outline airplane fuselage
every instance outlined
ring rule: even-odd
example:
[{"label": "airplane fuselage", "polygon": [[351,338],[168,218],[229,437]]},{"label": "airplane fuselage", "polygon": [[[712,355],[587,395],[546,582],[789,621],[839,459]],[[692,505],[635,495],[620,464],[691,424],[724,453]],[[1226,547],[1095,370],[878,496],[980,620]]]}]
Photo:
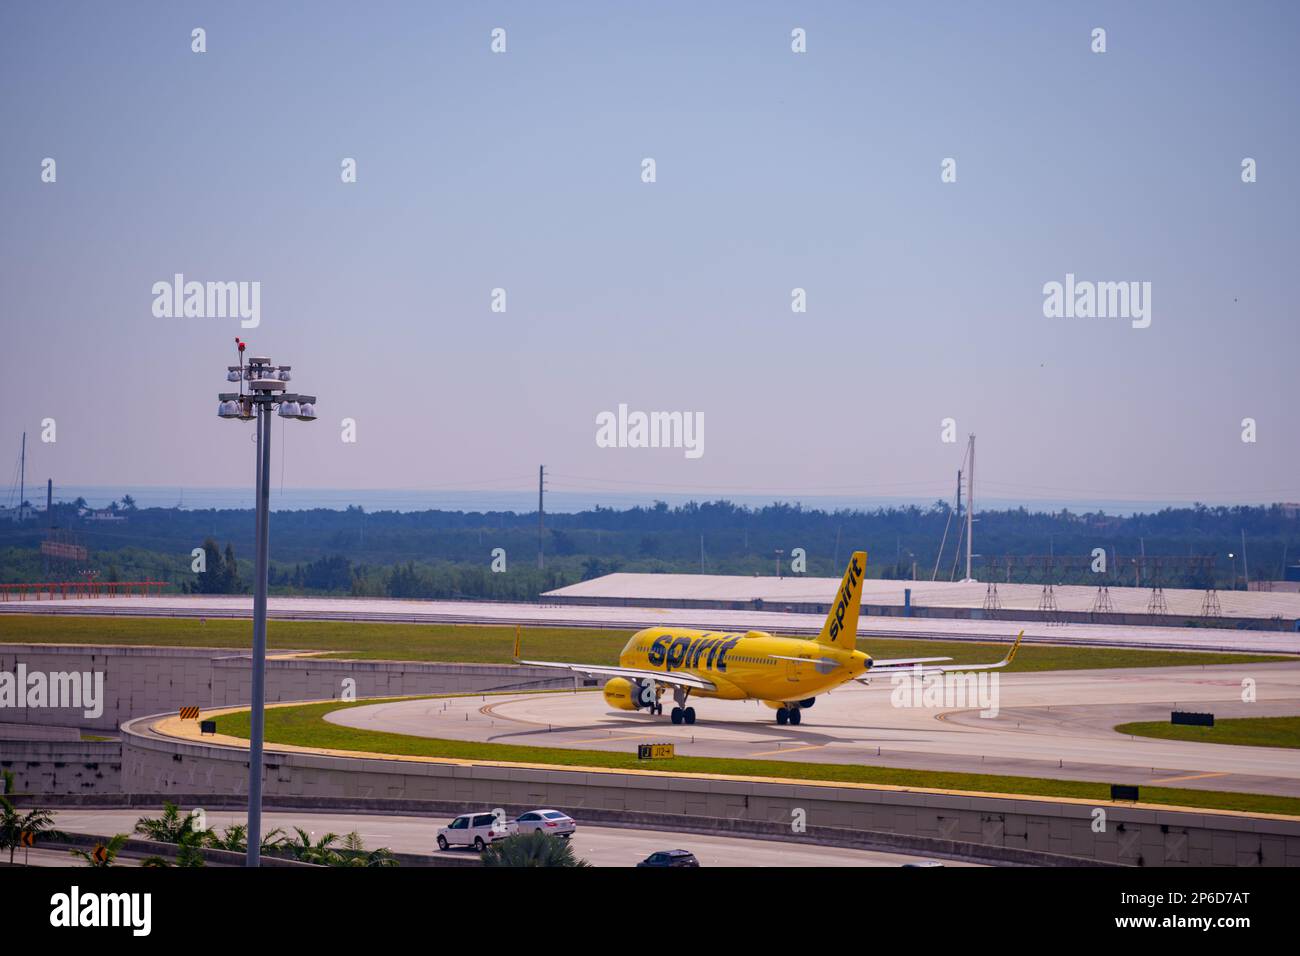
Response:
[{"label": "airplane fuselage", "polygon": [[871,657],[858,650],[832,647],[814,640],[779,637],[763,632],[716,632],[654,626],[634,634],[620,654],[620,666],[670,674],[686,673],[716,684],[716,690],[694,690],[692,695],[732,700],[756,699],[774,702],[795,701],[813,697],[858,676],[869,668]]}]

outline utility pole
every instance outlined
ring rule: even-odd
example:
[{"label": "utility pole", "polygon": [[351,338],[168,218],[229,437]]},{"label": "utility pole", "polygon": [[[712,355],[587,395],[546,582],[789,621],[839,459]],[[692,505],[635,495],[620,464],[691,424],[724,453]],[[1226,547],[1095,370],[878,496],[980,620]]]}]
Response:
[{"label": "utility pole", "polygon": [[[953,562],[950,571],[950,581],[954,581],[957,568],[960,562],[962,543],[965,532],[962,519],[962,493],[963,471],[958,468],[957,477],[957,495],[955,515],[957,519],[958,531],[958,538],[955,544]],[[936,570],[939,564],[936,560]]]},{"label": "utility pole", "polygon": [[1245,582],[1245,589],[1249,591],[1249,577],[1247,561],[1245,532],[1243,527],[1241,531],[1242,549],[1243,575]]},{"label": "utility pole", "polygon": [[704,537],[702,533],[700,536],[700,560],[701,574],[705,574],[705,564],[704,541]]},{"label": "utility pole", "polygon": [[957,519],[959,527],[962,519],[962,482],[963,474],[961,469],[958,469],[957,474],[956,509],[955,516]]},{"label": "utility pole", "polygon": [[[46,508],[48,532],[46,537],[52,541],[54,526],[52,506],[52,478],[47,480],[47,510]],[[48,581],[50,569],[50,558],[48,554],[43,553],[43,570]]]},{"label": "utility pole", "polygon": [[255,531],[256,541],[251,693],[249,787],[249,806],[247,822],[246,866],[255,867],[260,866],[263,772],[267,593],[268,589],[270,448],[272,435],[271,406],[265,403],[257,405],[255,482],[257,486]]},{"label": "utility pole", "polygon": [[20,492],[18,502],[18,516],[20,522],[23,518],[24,514],[25,482],[25,455],[26,433],[23,432],[22,437],[20,473]]},{"label": "utility pole", "polygon": [[968,483],[966,557],[966,582],[973,581],[972,572],[973,517],[974,507],[975,445],[975,436],[972,432],[969,439]]},{"label": "utility pole", "polygon": [[544,526],[543,515],[544,465],[540,465],[539,470],[538,509],[538,566],[539,570],[543,569],[544,564],[543,553],[543,544]]},{"label": "utility pole", "polygon": [[240,392],[219,394],[218,416],[224,419],[255,422],[256,440],[255,585],[254,589],[248,799],[246,839],[246,866],[259,867],[262,832],[262,813],[267,604],[269,564],[269,510],[272,416],[278,410],[280,417],[308,421],[316,420],[314,396],[285,393],[285,385],[290,379],[290,366],[274,366],[267,357],[250,357],[245,364],[244,353],[247,344],[236,339],[240,365],[228,367],[227,381],[240,383]]}]

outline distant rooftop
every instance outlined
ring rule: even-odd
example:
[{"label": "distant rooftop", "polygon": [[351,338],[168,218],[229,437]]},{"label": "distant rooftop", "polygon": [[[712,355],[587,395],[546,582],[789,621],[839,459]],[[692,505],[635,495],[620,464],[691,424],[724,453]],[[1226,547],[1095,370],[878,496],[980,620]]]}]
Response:
[{"label": "distant rooftop", "polygon": [[[828,605],[839,587],[840,578],[671,574],[615,573],[545,593],[543,600],[571,604],[733,608],[807,611]],[[867,579],[862,586],[864,614],[902,614],[906,589],[911,589],[911,605],[920,617],[928,609],[947,609],[945,616],[982,617],[989,597],[989,584]],[[1220,609],[1216,617],[1261,620],[1279,618],[1289,630],[1300,617],[1300,594],[1289,590],[1267,591],[1216,591]],[[1042,584],[998,583],[996,600],[1000,611],[1039,614],[1044,597]],[[1152,588],[1109,587],[1111,612],[1116,618],[1152,615]],[[1098,597],[1097,587],[1058,584],[1052,589],[1057,612],[1067,616],[1091,614]],[[1165,608],[1161,617],[1201,618],[1205,607],[1206,591],[1164,588]]]}]

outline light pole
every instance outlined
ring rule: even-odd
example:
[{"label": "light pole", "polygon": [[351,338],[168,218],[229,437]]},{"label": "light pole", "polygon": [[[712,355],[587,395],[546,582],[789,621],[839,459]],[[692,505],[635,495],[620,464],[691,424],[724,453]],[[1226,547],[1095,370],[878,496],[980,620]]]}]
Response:
[{"label": "light pole", "polygon": [[240,383],[238,393],[219,393],[218,417],[243,421],[256,420],[256,561],[253,630],[248,812],[246,866],[257,867],[260,861],[262,784],[268,570],[270,449],[272,412],[277,410],[281,418],[315,421],[315,397],[286,393],[284,384],[290,380],[290,366],[276,366],[266,357],[243,358],[247,344],[236,338],[240,364],[228,367],[227,381]]}]

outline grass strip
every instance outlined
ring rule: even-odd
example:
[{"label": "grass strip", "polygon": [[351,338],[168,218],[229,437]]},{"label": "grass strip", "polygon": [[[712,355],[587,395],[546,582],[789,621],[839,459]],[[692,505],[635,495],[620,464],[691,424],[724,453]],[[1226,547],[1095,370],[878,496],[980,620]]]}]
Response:
[{"label": "grass strip", "polygon": [[1177,725],[1166,722],[1135,722],[1118,725],[1114,728],[1119,733],[1160,739],[1251,746],[1300,749],[1300,716],[1216,719],[1214,727]]},{"label": "grass strip", "polygon": [[[346,727],[324,720],[327,713],[395,700],[387,699],[347,703],[336,701],[266,709],[265,736],[266,742],[336,750],[483,761],[590,767],[618,770],[662,770],[677,774],[711,774],[970,791],[979,793],[1078,798],[1110,805],[1110,784],[1056,779],[791,761],[681,756],[649,765],[636,757],[634,741],[628,741],[628,752],[540,747],[430,738]],[[1300,798],[1221,791],[1142,786],[1140,793],[1142,803],[1300,816]],[[248,739],[250,712],[240,711],[216,717],[218,733]]]},{"label": "grass strip", "polygon": [[[505,664],[511,661],[514,639],[513,626],[322,621],[282,621],[268,620],[268,647],[272,650],[308,650],[339,659]],[[71,643],[247,649],[251,646],[251,622],[246,620],[178,618],[145,618],[0,614],[0,643],[67,644]],[[1093,647],[1025,645],[1006,672],[1259,663],[1296,660],[1286,656]],[[563,627],[525,627],[523,645],[526,657],[564,662],[614,664],[633,631]],[[995,662],[1003,656],[1012,636],[1004,643],[980,643],[888,638],[859,639],[858,647],[878,658],[950,656],[958,663]]]}]

